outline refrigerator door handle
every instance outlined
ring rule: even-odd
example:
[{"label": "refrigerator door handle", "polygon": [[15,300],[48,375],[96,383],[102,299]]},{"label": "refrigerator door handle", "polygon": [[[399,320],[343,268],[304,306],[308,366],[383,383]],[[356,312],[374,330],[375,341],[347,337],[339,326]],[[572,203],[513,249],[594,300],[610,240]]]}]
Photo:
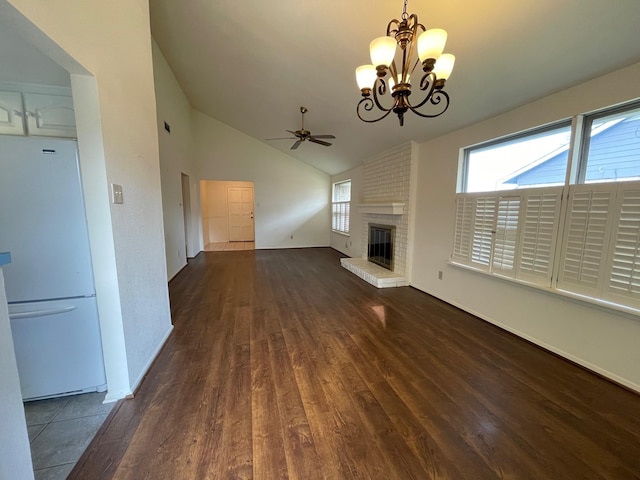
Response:
[{"label": "refrigerator door handle", "polygon": [[67,307],[53,308],[49,309],[35,310],[24,312],[9,313],[10,320],[11,319],[32,318],[59,314],[72,311],[78,307],[72,306],[65,306]]}]

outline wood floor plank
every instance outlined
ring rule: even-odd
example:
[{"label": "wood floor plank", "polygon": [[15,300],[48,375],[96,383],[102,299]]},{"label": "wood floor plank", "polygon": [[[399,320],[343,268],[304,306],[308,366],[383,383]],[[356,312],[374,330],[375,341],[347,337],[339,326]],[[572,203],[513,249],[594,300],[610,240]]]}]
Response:
[{"label": "wood floor plank", "polygon": [[376,289],[339,266],[339,253],[327,248],[285,250],[210,252],[198,254],[169,284],[174,330],[133,398],[119,401],[68,478],[75,479],[261,479],[394,480],[573,479],[640,480],[640,395],[635,394],[456,308],[409,287]]}]

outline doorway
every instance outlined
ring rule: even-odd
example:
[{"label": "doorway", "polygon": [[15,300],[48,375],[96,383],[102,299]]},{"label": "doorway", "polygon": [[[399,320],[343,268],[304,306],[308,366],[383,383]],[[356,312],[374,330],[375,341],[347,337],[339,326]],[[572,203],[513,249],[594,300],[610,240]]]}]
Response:
[{"label": "doorway", "polygon": [[201,194],[203,241],[204,251],[252,250],[255,248],[254,182],[234,181],[220,181],[202,180],[201,185]]},{"label": "doorway", "polygon": [[185,253],[186,258],[191,258],[189,246],[192,244],[191,239],[191,205],[190,182],[189,176],[181,172],[182,199],[184,231]]}]

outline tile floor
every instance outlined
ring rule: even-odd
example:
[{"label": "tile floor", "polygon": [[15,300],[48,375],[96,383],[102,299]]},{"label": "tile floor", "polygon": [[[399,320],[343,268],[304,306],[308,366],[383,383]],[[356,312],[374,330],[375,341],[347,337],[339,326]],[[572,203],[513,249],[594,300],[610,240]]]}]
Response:
[{"label": "tile floor", "polygon": [[84,394],[30,402],[25,402],[25,412],[31,448],[34,471],[36,480],[65,480],[68,475],[106,418],[115,403],[103,404],[105,393],[88,393]]},{"label": "tile floor", "polygon": [[210,243],[205,246],[205,251],[221,251],[244,250],[255,250],[255,242],[213,242],[215,243]]}]

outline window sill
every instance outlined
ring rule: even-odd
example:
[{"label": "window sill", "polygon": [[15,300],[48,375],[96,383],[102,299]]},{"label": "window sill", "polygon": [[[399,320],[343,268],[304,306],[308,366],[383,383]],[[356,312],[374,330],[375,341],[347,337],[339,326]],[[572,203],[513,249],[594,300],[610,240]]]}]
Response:
[{"label": "window sill", "polygon": [[347,237],[350,237],[350,233],[348,232],[343,232],[335,230],[332,229],[331,232],[337,234]]},{"label": "window sill", "polygon": [[515,284],[562,297],[581,303],[586,303],[591,306],[595,306],[611,313],[612,310],[619,313],[624,313],[637,320],[640,318],[640,309],[638,309],[624,305],[614,303],[565,290],[540,285],[492,273],[464,264],[449,260],[447,263],[453,267],[473,272],[481,275],[510,283]]}]

